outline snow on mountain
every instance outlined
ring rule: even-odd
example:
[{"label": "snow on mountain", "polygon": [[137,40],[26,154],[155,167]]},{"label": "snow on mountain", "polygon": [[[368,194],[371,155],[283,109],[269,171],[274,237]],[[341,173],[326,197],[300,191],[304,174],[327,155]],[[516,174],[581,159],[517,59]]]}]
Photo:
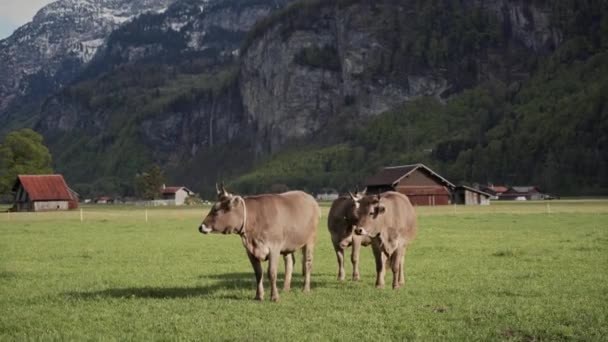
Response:
[{"label": "snow on mountain", "polygon": [[35,15],[32,21],[19,28],[9,37],[0,41],[0,119],[12,103],[24,96],[38,98],[56,90],[71,80],[86,63],[90,61],[99,48],[103,45],[110,33],[122,24],[143,13],[150,12],[164,12],[174,0],[59,0],[44,7]]}]

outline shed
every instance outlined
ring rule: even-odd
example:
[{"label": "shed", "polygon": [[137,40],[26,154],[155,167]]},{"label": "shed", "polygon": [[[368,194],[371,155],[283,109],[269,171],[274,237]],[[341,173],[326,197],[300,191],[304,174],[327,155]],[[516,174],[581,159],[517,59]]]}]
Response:
[{"label": "shed", "polygon": [[422,206],[447,205],[451,203],[451,193],[455,186],[450,182],[423,164],[420,163],[409,165],[385,167],[365,181],[368,193],[378,193],[386,191],[397,191],[408,196],[412,204]]},{"label": "shed", "polygon": [[454,204],[473,205],[489,205],[492,195],[486,192],[470,187],[463,185],[455,187],[453,199]]},{"label": "shed", "polygon": [[12,190],[15,196],[13,210],[16,211],[52,211],[73,209],[78,207],[78,199],[75,192],[71,191],[67,185],[62,175],[19,175],[14,185]]},{"label": "shed", "polygon": [[184,205],[187,198],[195,194],[185,186],[165,186],[164,183],[161,190],[162,200],[174,201],[174,205]]}]

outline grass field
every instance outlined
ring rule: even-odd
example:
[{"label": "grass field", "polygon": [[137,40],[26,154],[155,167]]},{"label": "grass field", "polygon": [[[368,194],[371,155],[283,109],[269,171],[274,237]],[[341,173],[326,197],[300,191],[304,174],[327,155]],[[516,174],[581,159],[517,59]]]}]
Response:
[{"label": "grass field", "polygon": [[[608,335],[608,201],[596,200],[528,203],[493,204],[482,208],[463,207],[419,208],[419,233],[406,258],[407,285],[399,291],[375,289],[372,252],[368,249],[363,249],[361,262],[362,282],[336,281],[337,266],[323,217],[313,267],[313,288],[310,294],[301,293],[302,277],[296,273],[292,291],[281,295],[280,303],[252,301],[255,292],[253,273],[238,236],[203,236],[196,230],[207,209],[148,209],[148,223],[145,208],[121,207],[85,207],[81,223],[80,212],[33,214],[0,213],[0,340],[246,340],[250,341],[321,340],[550,340],[606,340]],[[352,271],[348,262],[347,275]]]}]

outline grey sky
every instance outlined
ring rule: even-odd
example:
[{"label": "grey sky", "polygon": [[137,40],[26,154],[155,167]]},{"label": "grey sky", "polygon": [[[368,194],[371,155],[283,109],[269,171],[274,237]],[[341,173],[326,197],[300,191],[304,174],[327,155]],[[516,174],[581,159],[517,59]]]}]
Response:
[{"label": "grey sky", "polygon": [[0,39],[4,39],[12,34],[14,30],[31,20],[38,10],[47,4],[55,0],[0,0]]}]

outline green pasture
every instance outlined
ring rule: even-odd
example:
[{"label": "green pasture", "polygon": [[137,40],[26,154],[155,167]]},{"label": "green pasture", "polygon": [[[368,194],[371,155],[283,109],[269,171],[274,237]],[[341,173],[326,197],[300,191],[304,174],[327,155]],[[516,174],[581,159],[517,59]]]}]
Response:
[{"label": "green pasture", "polygon": [[[252,301],[255,293],[253,273],[238,236],[202,236],[197,230],[206,208],[161,208],[89,206],[77,211],[58,213],[0,213],[0,340],[237,340],[241,341],[412,340],[512,340],[525,341],[548,340],[605,340],[608,335],[608,200],[588,200],[526,203],[495,203],[486,207],[419,207],[419,235],[406,256],[407,282],[402,290],[375,289],[372,252],[364,248],[361,259],[362,281],[341,283],[336,280],[337,267],[324,217],[320,226],[314,260],[312,293],[301,293],[302,277],[297,271],[291,293],[282,292],[278,303]],[[347,277],[352,269],[347,261]],[[329,205],[323,205],[325,215]]]}]

